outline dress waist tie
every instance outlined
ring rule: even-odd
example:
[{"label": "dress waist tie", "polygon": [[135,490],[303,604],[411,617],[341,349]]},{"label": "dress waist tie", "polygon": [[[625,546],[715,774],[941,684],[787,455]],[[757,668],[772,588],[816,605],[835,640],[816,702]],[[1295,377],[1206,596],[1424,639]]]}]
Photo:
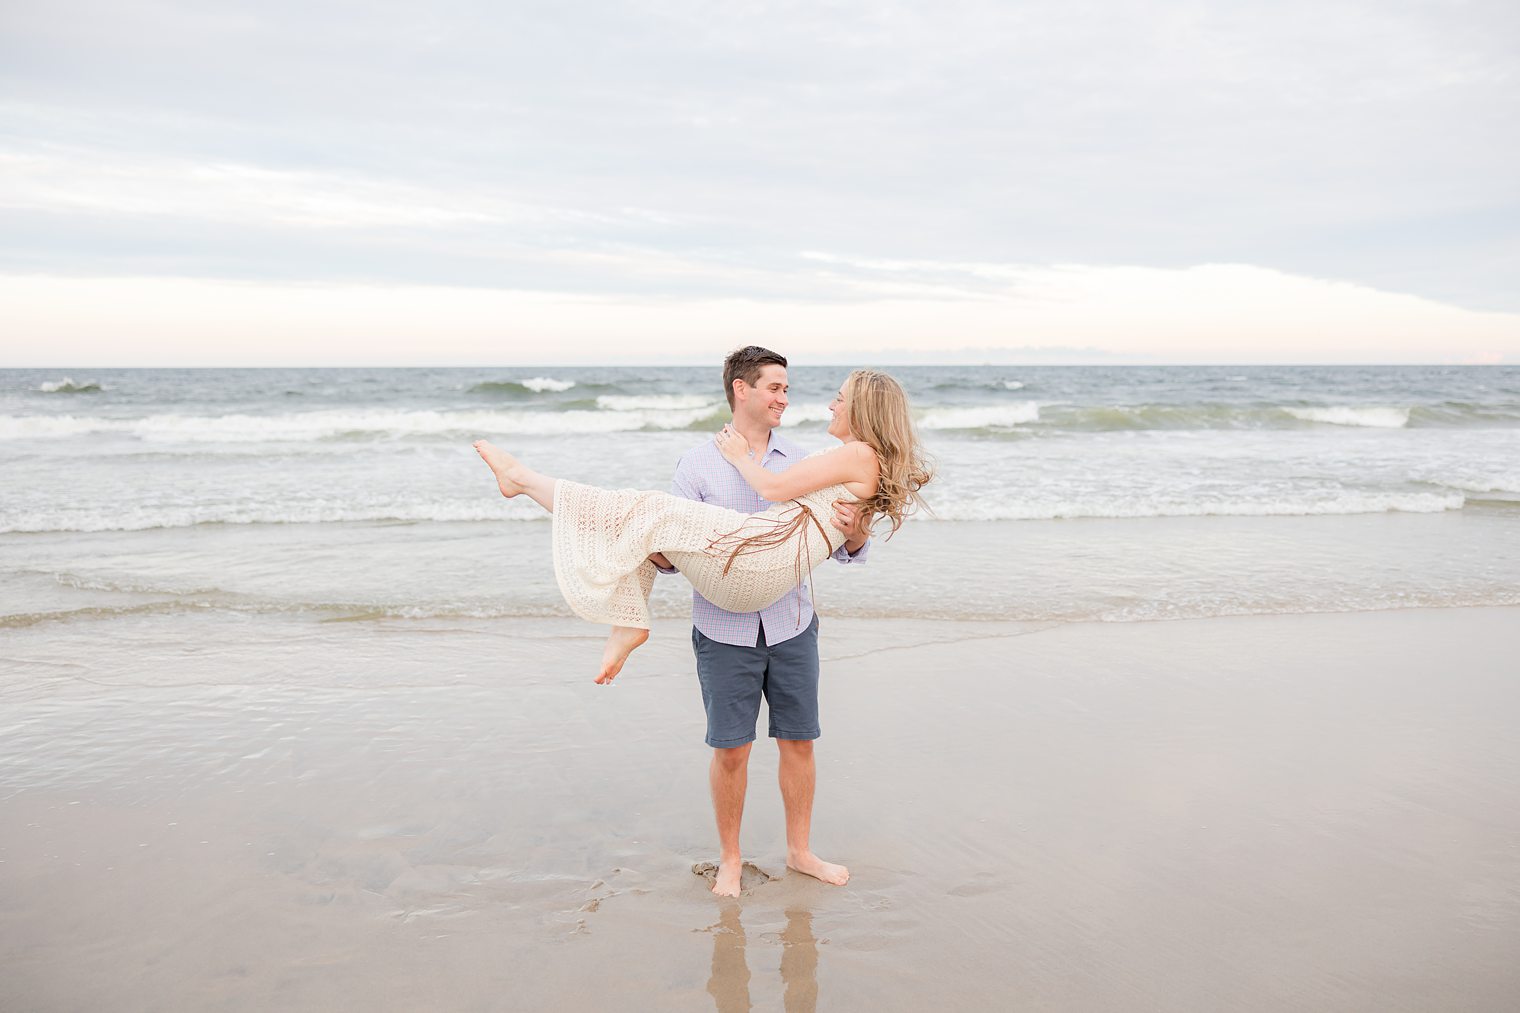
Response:
[{"label": "dress waist tie", "polygon": [[[828,545],[828,536],[813,510],[804,502],[796,499],[789,501],[798,507],[797,511],[785,519],[754,516],[745,522],[759,521],[771,525],[770,529],[746,536],[739,536],[742,527],[712,540],[707,551],[716,553],[728,551],[729,557],[723,568],[723,575],[727,575],[739,556],[783,544],[794,535],[804,530],[810,521]],[[811,549],[810,541],[805,533],[799,538],[794,565],[796,586],[800,589],[806,574],[810,595],[813,591]],[[799,595],[796,628],[801,628],[802,601]]]}]

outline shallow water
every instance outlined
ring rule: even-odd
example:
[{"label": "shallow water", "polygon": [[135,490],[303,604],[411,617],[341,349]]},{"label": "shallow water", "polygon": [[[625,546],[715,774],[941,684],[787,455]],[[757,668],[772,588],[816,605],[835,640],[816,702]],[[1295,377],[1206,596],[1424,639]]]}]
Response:
[{"label": "shallow water", "polygon": [[1520,758],[1507,722],[1520,700],[1508,661],[1520,647],[1513,610],[1467,609],[1136,624],[1024,624],[825,619],[824,730],[813,842],[822,855],[851,865],[852,884],[837,890],[785,871],[773,748],[756,748],[745,820],[746,855],[763,872],[738,904],[717,902],[691,867],[712,858],[701,713],[682,622],[664,624],[612,690],[590,684],[597,632],[565,619],[340,621],[210,610],[72,622],[63,638],[41,624],[7,631],[0,696],[0,896],[0,1004],[29,1009],[627,1008],[636,1010],[778,1008],[1277,1008],[1499,1009],[1519,985],[1510,956],[1520,941],[1520,898],[1514,893]]}]

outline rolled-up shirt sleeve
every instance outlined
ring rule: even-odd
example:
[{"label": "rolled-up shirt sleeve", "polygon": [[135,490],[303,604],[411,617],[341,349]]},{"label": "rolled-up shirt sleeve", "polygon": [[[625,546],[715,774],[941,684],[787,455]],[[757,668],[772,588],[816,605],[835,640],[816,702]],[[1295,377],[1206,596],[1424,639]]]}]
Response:
[{"label": "rolled-up shirt sleeve", "polygon": [[842,543],[833,554],[833,558],[838,562],[848,564],[862,564],[866,562],[872,540],[868,536],[868,539],[855,554],[851,555]]}]

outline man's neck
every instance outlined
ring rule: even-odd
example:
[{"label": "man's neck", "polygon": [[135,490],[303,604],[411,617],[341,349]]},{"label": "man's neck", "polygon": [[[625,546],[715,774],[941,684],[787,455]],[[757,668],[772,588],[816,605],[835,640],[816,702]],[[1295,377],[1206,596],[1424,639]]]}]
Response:
[{"label": "man's neck", "polygon": [[744,422],[735,417],[732,424],[746,440],[754,451],[756,460],[762,460],[769,450],[772,428],[763,422]]}]

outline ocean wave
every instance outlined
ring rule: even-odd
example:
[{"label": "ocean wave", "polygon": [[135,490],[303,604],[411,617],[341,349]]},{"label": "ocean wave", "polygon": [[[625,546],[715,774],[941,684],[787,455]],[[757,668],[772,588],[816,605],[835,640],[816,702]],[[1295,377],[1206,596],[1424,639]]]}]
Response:
[{"label": "ocean wave", "polygon": [[1004,380],[1002,383],[1003,388],[1010,391],[1015,391],[1025,388],[1025,383],[1017,380]]},{"label": "ocean wave", "polygon": [[467,501],[357,504],[335,500],[256,504],[212,504],[145,508],[36,511],[0,518],[0,533],[93,532],[122,532],[195,527],[205,525],[271,525],[388,522],[461,522],[490,521],[539,522],[549,516],[537,510],[516,509],[498,499],[485,497],[478,501]]},{"label": "ocean wave", "polygon": [[624,412],[631,411],[689,411],[701,409],[708,414],[718,411],[725,405],[723,401],[700,395],[604,395],[596,398],[596,407],[608,411]]},{"label": "ocean wave", "polygon": [[1006,405],[976,406],[953,408],[933,408],[925,411],[918,421],[919,428],[926,430],[989,430],[1004,429],[1040,421],[1040,407],[1036,402],[1025,401]]},{"label": "ocean wave", "polygon": [[1393,512],[1435,513],[1462,509],[1468,498],[1460,491],[1396,492],[1358,492],[1349,490],[1331,495],[1233,498],[1226,496],[1205,498],[1161,497],[1046,499],[1021,500],[1009,497],[931,503],[932,519],[946,521],[1048,520],[1089,518],[1132,519],[1156,517],[1232,516],[1299,516],[1344,515]]},{"label": "ocean wave", "polygon": [[97,381],[89,381],[77,382],[69,377],[65,377],[61,380],[41,383],[34,391],[42,393],[83,393],[98,392],[109,389]]},{"label": "ocean wave", "polygon": [[627,432],[646,430],[680,430],[707,423],[716,415],[711,404],[699,408],[562,411],[354,411],[332,410],[270,415],[201,416],[165,414],[126,419],[67,415],[37,416],[0,416],[0,440],[41,439],[97,434],[114,434],[157,443],[229,443],[294,442],[351,438],[384,439],[481,435],[509,433],[536,435]]},{"label": "ocean wave", "polygon": [[1303,421],[1345,426],[1380,428],[1402,428],[1408,425],[1410,418],[1410,408],[1352,406],[1302,407],[1287,407],[1282,410],[1288,414]]},{"label": "ocean wave", "polygon": [[576,382],[556,379],[551,377],[533,377],[521,381],[522,386],[536,393],[547,392],[561,392],[566,391],[576,386]]},{"label": "ocean wave", "polygon": [[[1051,474],[1015,486],[962,487],[970,462],[961,461],[961,479],[931,488],[929,521],[989,521],[1210,516],[1314,516],[1395,512],[1430,513],[1460,510],[1469,505],[1520,501],[1520,473],[1449,461],[1440,466],[1401,468],[1404,479],[1367,477],[1362,483],[1299,480],[1247,472],[1214,471],[1209,478],[1119,468],[1108,482],[1093,482],[1090,476]],[[307,486],[297,495],[205,500],[188,497],[123,500],[103,496],[88,502],[14,497],[0,508],[0,533],[128,531],[216,524],[312,524],[358,522],[534,521],[545,516],[525,501],[443,493],[424,483],[380,496],[339,486]],[[621,484],[642,485],[636,477]]]},{"label": "ocean wave", "polygon": [[570,390],[578,385],[575,381],[560,380],[552,377],[533,377],[520,380],[496,381],[485,381],[475,384],[469,388],[469,392],[476,393],[537,394],[546,392],[559,393]]},{"label": "ocean wave", "polygon": [[788,406],[783,415],[783,425],[796,425],[818,423],[827,423],[832,419],[832,415],[827,404],[794,404]]},{"label": "ocean wave", "polygon": [[[1222,495],[1199,497],[1155,494],[1124,497],[1082,496],[934,498],[931,502],[932,513],[916,515],[916,523],[983,521],[1024,521],[1093,518],[1124,519],[1218,516],[1323,516],[1387,513],[1434,513],[1459,510],[1469,503],[1503,502],[1496,495],[1440,489],[1425,491],[1343,491],[1327,494],[1286,494],[1279,496]],[[191,504],[156,507],[36,510],[0,517],[0,533],[123,532],[219,525],[275,525],[398,522],[545,522],[547,514],[489,497],[468,500],[356,502],[335,499],[272,503]]]}]

